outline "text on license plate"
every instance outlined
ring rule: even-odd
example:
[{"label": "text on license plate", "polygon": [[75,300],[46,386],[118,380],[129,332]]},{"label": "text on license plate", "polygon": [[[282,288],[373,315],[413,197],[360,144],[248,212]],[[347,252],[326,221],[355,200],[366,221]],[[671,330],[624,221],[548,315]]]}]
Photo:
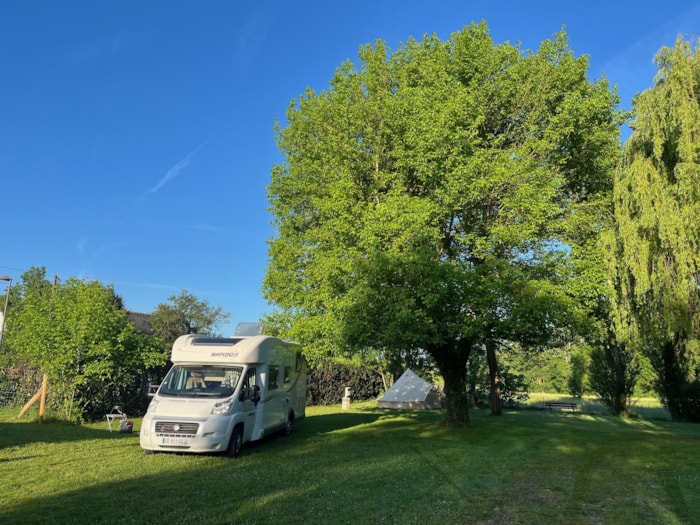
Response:
[{"label": "text on license plate", "polygon": [[181,446],[189,446],[189,439],[180,437],[163,437],[161,443],[162,445]]}]

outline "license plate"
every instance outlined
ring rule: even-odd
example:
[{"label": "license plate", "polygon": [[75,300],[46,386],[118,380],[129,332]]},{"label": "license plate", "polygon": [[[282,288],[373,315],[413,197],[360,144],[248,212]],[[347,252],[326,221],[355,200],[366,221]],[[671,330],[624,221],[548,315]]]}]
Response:
[{"label": "license plate", "polygon": [[180,446],[189,446],[189,438],[171,437],[163,437],[161,445]]}]

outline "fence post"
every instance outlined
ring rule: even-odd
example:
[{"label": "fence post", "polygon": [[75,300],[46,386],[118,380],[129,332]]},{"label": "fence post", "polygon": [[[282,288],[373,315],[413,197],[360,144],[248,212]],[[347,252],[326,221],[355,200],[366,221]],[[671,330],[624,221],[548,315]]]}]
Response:
[{"label": "fence post", "polygon": [[44,419],[46,401],[47,389],[47,385],[48,381],[47,374],[43,374],[40,403],[39,416],[39,422],[43,424],[43,417]]}]

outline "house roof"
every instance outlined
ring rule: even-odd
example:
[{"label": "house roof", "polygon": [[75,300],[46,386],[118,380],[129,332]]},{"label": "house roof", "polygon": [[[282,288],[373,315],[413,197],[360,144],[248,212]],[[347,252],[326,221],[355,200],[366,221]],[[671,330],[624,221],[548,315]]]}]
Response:
[{"label": "house roof", "polygon": [[151,314],[142,313],[138,312],[127,311],[127,319],[134,324],[137,329],[142,332],[148,335],[153,335],[153,331],[150,324],[150,320]]}]

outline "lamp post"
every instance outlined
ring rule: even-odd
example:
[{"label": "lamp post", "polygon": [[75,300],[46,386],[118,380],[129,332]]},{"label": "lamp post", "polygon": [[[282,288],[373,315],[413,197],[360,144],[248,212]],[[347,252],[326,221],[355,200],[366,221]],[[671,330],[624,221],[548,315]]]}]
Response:
[{"label": "lamp post", "polygon": [[2,342],[4,337],[5,325],[6,314],[8,306],[9,295],[11,288],[12,278],[8,276],[0,276],[0,281],[6,281],[9,283],[7,287],[6,292],[4,308],[3,312],[2,323],[0,327],[0,347],[2,346]]}]

